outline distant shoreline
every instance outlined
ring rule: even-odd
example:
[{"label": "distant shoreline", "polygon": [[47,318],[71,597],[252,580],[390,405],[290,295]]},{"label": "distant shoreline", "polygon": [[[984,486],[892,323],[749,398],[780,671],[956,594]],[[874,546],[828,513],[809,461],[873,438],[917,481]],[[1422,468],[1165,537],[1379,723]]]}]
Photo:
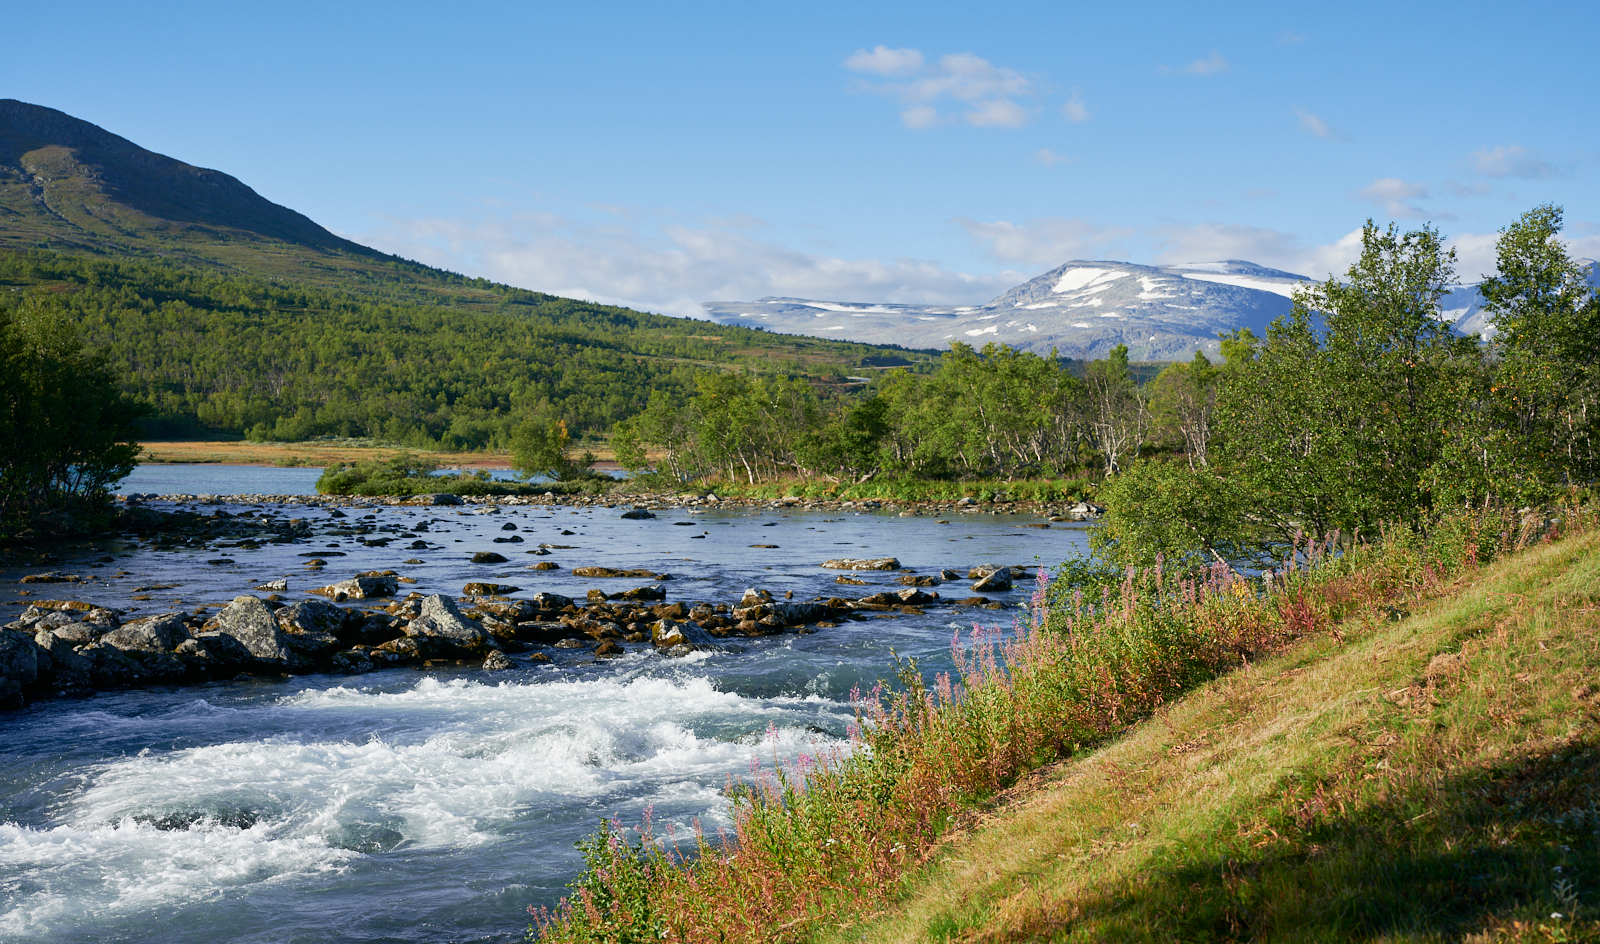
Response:
[{"label": "distant shoreline", "polygon": [[[512,468],[512,457],[507,453],[481,452],[438,452],[391,446],[361,445],[335,441],[318,441],[291,443],[239,441],[161,441],[145,443],[140,465],[208,464],[255,467],[324,467],[334,464],[390,458],[408,452],[437,461],[441,468],[457,468],[473,470],[503,470]],[[597,470],[608,471],[619,468],[607,450],[601,450],[601,460],[594,466]]]}]

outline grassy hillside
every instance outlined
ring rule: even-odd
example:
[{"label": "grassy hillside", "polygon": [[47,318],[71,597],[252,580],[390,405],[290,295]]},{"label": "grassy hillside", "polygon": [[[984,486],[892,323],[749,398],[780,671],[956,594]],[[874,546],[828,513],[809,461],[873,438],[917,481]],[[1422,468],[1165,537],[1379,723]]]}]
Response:
[{"label": "grassy hillside", "polygon": [[824,941],[1595,941],[1600,932],[1600,533],[1537,548],[1458,579],[1446,594],[1389,623],[1346,623],[1209,684],[1104,748],[1042,771],[936,849],[890,910],[818,935]]}]

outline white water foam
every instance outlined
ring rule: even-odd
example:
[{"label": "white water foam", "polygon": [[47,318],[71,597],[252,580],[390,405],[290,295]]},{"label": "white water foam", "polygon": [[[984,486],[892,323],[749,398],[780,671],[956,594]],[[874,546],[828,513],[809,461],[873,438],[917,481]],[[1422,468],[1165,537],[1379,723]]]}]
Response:
[{"label": "white water foam", "polygon": [[[659,808],[658,819],[684,824],[697,815],[712,829],[727,824],[724,778],[747,771],[753,753],[785,760],[820,747],[808,725],[844,714],[844,706],[816,696],[756,699],[718,690],[705,678],[642,677],[526,684],[423,680],[407,691],[385,692],[346,687],[308,691],[234,714],[227,730],[277,733],[166,752],[148,750],[87,769],[84,788],[65,802],[51,825],[0,824],[0,940],[34,937],[91,915],[129,914],[221,897],[230,889],[265,882],[301,881],[346,869],[359,857],[398,848],[453,849],[500,843],[529,812],[570,810],[570,821],[589,820],[593,798]],[[366,737],[318,737],[319,730],[363,730]]]}]

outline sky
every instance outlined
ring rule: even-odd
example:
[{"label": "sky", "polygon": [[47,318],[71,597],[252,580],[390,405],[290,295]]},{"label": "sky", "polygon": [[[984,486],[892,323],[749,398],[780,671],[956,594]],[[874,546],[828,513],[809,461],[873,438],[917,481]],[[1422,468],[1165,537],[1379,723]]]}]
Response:
[{"label": "sky", "polygon": [[179,160],[224,171],[345,237],[428,264],[542,291],[680,315],[699,315],[701,301],[787,296],[842,301],[977,304],[1071,259],[1104,259],[1150,264],[1243,259],[1320,279],[1353,262],[1364,221],[1440,229],[1457,249],[1463,281],[1493,270],[1495,233],[1539,203],[1562,205],[1573,255],[1600,259],[1600,67],[1590,47],[1600,30],[1600,3],[1446,3],[607,3],[185,3],[0,0],[0,95],[59,109]]}]

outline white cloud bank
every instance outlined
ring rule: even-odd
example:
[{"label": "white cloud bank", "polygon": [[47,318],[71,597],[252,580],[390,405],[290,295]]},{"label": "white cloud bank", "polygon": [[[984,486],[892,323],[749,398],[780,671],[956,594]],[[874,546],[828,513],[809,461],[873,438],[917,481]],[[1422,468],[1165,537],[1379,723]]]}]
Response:
[{"label": "white cloud bank", "polygon": [[594,220],[580,220],[552,213],[483,214],[468,218],[387,219],[379,231],[350,237],[375,248],[432,265],[548,293],[687,317],[704,317],[701,302],[717,300],[750,300],[769,295],[831,300],[967,305],[988,300],[1028,277],[1015,269],[979,276],[954,271],[936,261],[849,259],[798,250],[751,233],[765,224],[745,218],[728,220],[679,218],[669,214],[664,225],[655,225],[655,215],[607,212]]}]

